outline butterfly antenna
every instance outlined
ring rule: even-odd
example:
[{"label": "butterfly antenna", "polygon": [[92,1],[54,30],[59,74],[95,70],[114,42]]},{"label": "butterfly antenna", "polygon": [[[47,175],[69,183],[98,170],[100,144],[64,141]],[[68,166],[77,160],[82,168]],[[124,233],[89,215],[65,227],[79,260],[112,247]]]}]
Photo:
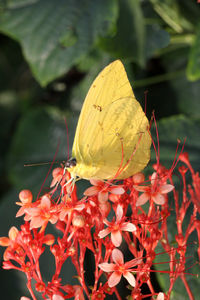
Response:
[{"label": "butterfly antenna", "polygon": [[69,160],[69,132],[67,122],[65,117],[65,123],[67,135],[67,160]]},{"label": "butterfly antenna", "polygon": [[156,146],[154,141],[151,135],[151,138],[153,147],[155,152],[156,158],[157,164],[156,162],[157,168],[158,171],[160,160],[159,162],[160,156],[160,150],[159,137],[157,123],[155,118],[155,114],[153,110],[152,117],[154,121],[156,131],[157,147]]},{"label": "butterfly antenna", "polygon": [[148,91],[147,89],[144,93],[145,97],[145,103],[144,112],[146,116],[147,113],[147,97]]},{"label": "butterfly antenna", "polygon": [[48,162],[34,163],[29,164],[29,163],[24,164],[24,167],[31,167],[35,166],[48,165],[54,163],[52,164],[59,163],[61,162],[59,161],[53,161],[55,162],[50,161]]}]

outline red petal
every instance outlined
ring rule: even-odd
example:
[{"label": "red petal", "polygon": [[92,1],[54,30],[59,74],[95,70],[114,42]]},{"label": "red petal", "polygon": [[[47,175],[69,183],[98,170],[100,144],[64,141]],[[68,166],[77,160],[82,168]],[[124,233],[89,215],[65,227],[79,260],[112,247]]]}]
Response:
[{"label": "red petal", "polygon": [[9,246],[10,242],[9,238],[7,237],[0,237],[0,246],[6,247]]},{"label": "red petal", "polygon": [[123,209],[121,205],[118,205],[116,211],[116,221],[117,223],[122,219],[123,215]]},{"label": "red petal", "polygon": [[113,260],[116,264],[120,265],[124,264],[124,259],[123,254],[120,250],[115,248],[112,252],[112,256]]},{"label": "red petal", "polygon": [[121,279],[121,274],[117,272],[113,272],[111,276],[109,277],[108,282],[108,286],[112,288],[113,287],[119,283]]},{"label": "red petal", "polygon": [[160,186],[159,191],[163,194],[171,192],[174,188],[174,186],[170,184],[167,184]]},{"label": "red petal", "polygon": [[121,187],[113,187],[115,188],[111,188],[110,191],[112,194],[120,195],[124,193],[126,191]]},{"label": "red petal", "polygon": [[126,278],[130,285],[134,287],[135,285],[135,277],[131,274],[133,273],[128,272],[124,272],[123,276]]},{"label": "red petal", "polygon": [[104,184],[104,182],[100,180],[92,179],[91,178],[90,182],[92,185],[97,186],[103,186]]},{"label": "red petal", "polygon": [[99,192],[98,195],[98,201],[101,203],[105,203],[108,199],[108,192]]},{"label": "red petal", "polygon": [[152,195],[152,199],[156,204],[160,205],[163,205],[165,202],[165,198],[162,194],[158,193],[156,193],[153,197]]},{"label": "red petal", "polygon": [[99,268],[105,272],[111,272],[115,270],[115,264],[111,263],[101,263],[100,265],[99,263]]},{"label": "red petal", "polygon": [[133,185],[134,189],[141,192],[147,192],[145,191],[149,190],[149,186],[141,186]]},{"label": "red petal", "polygon": [[111,240],[115,247],[119,247],[121,245],[122,239],[122,235],[120,231],[112,231],[111,234]]},{"label": "red petal", "polygon": [[157,300],[164,300],[164,293],[160,292],[159,293],[156,299]]},{"label": "red petal", "polygon": [[51,206],[51,202],[48,196],[47,195],[43,195],[45,196],[42,196],[41,201],[40,207],[41,205],[41,207],[49,209]]},{"label": "red petal", "polygon": [[138,265],[142,263],[143,259],[142,261],[142,258],[135,258],[125,263],[125,268],[128,269]]},{"label": "red petal", "polygon": [[123,223],[122,223],[120,227],[121,230],[123,231],[127,231],[132,232],[136,231],[136,226],[134,224],[127,222]]},{"label": "red petal", "polygon": [[23,215],[24,213],[25,215],[25,207],[22,206],[18,211],[16,215],[16,217],[19,217]]},{"label": "red petal", "polygon": [[32,220],[31,218],[30,226],[31,231],[33,228],[37,228],[41,227],[44,223],[44,220],[39,216],[40,217],[34,217]]},{"label": "red petal", "polygon": [[137,202],[136,201],[136,206],[140,206],[145,204],[149,199],[150,197],[148,193],[143,193],[143,194],[139,196]]},{"label": "red petal", "polygon": [[99,191],[99,189],[95,186],[91,186],[93,187],[89,187],[89,188],[85,190],[84,195],[87,196],[92,196],[96,195]]},{"label": "red petal", "polygon": [[104,238],[106,236],[110,233],[110,229],[108,228],[101,230],[98,235],[100,238]]},{"label": "red petal", "polygon": [[64,300],[65,298],[60,295],[56,294],[54,294],[52,298],[52,300]]}]

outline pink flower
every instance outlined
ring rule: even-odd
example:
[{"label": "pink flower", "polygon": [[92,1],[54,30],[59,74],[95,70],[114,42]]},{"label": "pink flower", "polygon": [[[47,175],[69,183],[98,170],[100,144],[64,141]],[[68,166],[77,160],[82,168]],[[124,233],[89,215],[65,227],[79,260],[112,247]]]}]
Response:
[{"label": "pink flower", "polygon": [[93,196],[97,195],[98,197],[98,201],[102,203],[107,201],[108,199],[109,192],[112,194],[122,195],[125,191],[122,187],[118,186],[111,185],[102,181],[93,179],[91,179],[90,182],[93,186],[88,188],[84,193],[84,195],[89,196]]},{"label": "pink flower", "polygon": [[121,205],[118,205],[116,211],[116,221],[110,222],[106,220],[104,220],[104,223],[108,226],[107,228],[100,231],[98,235],[100,238],[104,238],[106,236],[110,233],[111,233],[111,240],[115,247],[119,247],[121,245],[122,239],[122,231],[127,231],[131,232],[136,231],[136,227],[134,224],[127,222],[123,222],[123,209]]},{"label": "pink flower", "polygon": [[112,258],[115,263],[105,263],[99,264],[100,269],[104,271],[105,272],[113,272],[109,278],[108,281],[108,286],[112,288],[113,287],[117,285],[120,281],[122,276],[126,278],[130,285],[134,287],[135,285],[135,278],[131,272],[135,271],[131,268],[141,263],[142,259],[141,258],[137,258],[125,263],[124,262],[124,258],[122,252],[118,249],[114,249],[112,252]]},{"label": "pink flower", "polygon": [[151,185],[149,186],[134,186],[135,190],[142,192],[145,192],[139,196],[137,202],[136,201],[136,206],[140,206],[145,204],[148,200],[152,199],[155,203],[159,205],[163,205],[164,204],[166,199],[164,195],[168,193],[174,189],[174,186],[170,184],[166,184],[162,182],[162,181],[158,179],[157,174],[158,173],[154,172],[151,177]]},{"label": "pink flower", "polygon": [[30,221],[31,219],[30,225],[30,229],[37,228],[41,227],[41,226],[45,225],[49,222],[53,224],[55,224],[57,221],[58,220],[57,211],[54,207],[51,206],[51,202],[48,196],[49,195],[45,195],[43,196],[42,196],[41,200],[37,207],[25,209],[26,216],[24,217],[25,221]]}]

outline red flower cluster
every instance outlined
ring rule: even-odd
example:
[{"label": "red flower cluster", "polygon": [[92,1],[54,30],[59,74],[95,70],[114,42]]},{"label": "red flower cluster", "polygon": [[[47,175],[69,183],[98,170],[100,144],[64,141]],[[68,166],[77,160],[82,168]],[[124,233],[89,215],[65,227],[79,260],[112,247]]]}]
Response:
[{"label": "red flower cluster", "polygon": [[[154,173],[145,181],[144,174],[140,173],[120,182],[114,181],[103,182],[98,180],[91,180],[92,187],[88,188],[80,200],[77,195],[75,183],[71,181],[70,174],[63,168],[57,168],[52,172],[53,178],[49,192],[43,195],[34,202],[31,191],[25,190],[21,191],[19,195],[20,202],[16,203],[21,206],[16,217],[24,216],[24,223],[19,230],[13,226],[9,231],[9,237],[0,237],[0,245],[7,247],[4,256],[3,269],[16,269],[25,273],[27,280],[27,285],[32,299],[36,300],[34,290],[41,293],[43,299],[60,300],[72,298],[76,300],[94,299],[105,299],[107,295],[115,294],[117,300],[124,299],[117,289],[117,285],[123,276],[130,285],[130,299],[143,299],[149,297],[159,300],[169,299],[176,279],[180,277],[186,288],[189,298],[194,299],[187,281],[185,265],[187,259],[186,252],[189,237],[195,229],[200,241],[200,223],[197,219],[197,213],[200,213],[200,176],[192,170],[187,153],[182,153],[178,158],[185,164],[179,167],[179,172],[182,178],[183,190],[182,195],[177,193],[172,177],[172,170],[168,170],[157,164]],[[164,249],[163,253],[168,254],[169,258],[167,262],[169,266],[168,271],[157,271],[169,274],[169,291],[162,292],[156,291],[151,280],[151,273],[156,272],[156,258],[162,254],[157,251],[158,244]],[[40,269],[39,260],[41,255],[49,248],[55,260],[55,272],[50,282],[45,283]],[[70,258],[76,269],[78,281],[76,285],[63,284],[63,279],[60,275],[63,263]],[[85,278],[84,262],[87,248],[93,253],[95,265],[93,286],[88,287]],[[175,247],[170,244],[170,233],[168,229],[168,219],[172,211],[172,200],[175,208],[177,233],[175,237],[177,245]],[[46,234],[46,230],[49,223],[53,224],[61,234],[57,238],[52,234]],[[192,205],[193,209],[190,221],[185,232],[183,225],[188,208]],[[189,169],[192,177],[192,185],[186,186],[186,173]],[[148,286],[149,294],[143,294],[143,285]],[[127,254],[132,258],[124,263]],[[171,201],[169,205],[168,193],[171,193]],[[200,259],[200,246],[198,246],[198,254]],[[35,290],[31,287],[35,281]],[[20,300],[27,300],[25,296]]]}]

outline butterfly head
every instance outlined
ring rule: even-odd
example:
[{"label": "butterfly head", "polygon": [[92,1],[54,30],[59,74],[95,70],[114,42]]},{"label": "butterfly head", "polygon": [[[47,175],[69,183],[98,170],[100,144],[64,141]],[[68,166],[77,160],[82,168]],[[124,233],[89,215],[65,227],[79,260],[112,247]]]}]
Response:
[{"label": "butterfly head", "polygon": [[65,162],[64,166],[71,175],[71,179],[74,181],[76,181],[77,175],[75,173],[75,167],[77,166],[77,162],[76,158],[73,158],[73,157],[69,159]]}]

